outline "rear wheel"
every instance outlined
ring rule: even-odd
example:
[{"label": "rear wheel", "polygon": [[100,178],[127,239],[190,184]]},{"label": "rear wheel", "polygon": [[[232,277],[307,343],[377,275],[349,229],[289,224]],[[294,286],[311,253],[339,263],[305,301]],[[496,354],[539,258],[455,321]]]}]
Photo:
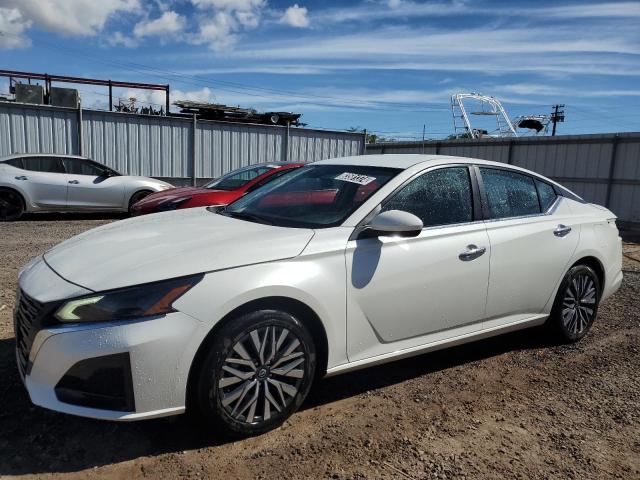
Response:
[{"label": "rear wheel", "polygon": [[308,331],[300,321],[286,312],[263,310],[245,315],[226,324],[216,335],[201,366],[197,388],[198,404],[201,411],[212,424],[216,432],[232,436],[247,436],[260,434],[279,426],[298,409],[304,400],[311,386],[315,371],[316,355],[314,343]]},{"label": "rear wheel", "polygon": [[154,192],[147,190],[142,190],[144,191],[139,191],[133,194],[130,199],[128,209],[129,213],[131,214],[132,209],[133,205],[152,193]]},{"label": "rear wheel", "polygon": [[10,221],[19,219],[23,214],[25,210],[25,204],[21,195],[16,191],[9,189],[0,189],[0,221]]},{"label": "rear wheel", "polygon": [[567,273],[558,291],[550,319],[551,324],[564,342],[573,343],[584,337],[591,327],[596,317],[600,299],[601,286],[598,277],[592,269],[585,265],[578,265],[571,268]]}]

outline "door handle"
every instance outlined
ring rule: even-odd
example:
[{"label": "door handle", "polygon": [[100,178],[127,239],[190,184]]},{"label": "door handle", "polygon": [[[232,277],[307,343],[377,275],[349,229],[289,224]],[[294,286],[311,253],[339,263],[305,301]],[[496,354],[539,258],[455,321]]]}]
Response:
[{"label": "door handle", "polygon": [[27,179],[29,178],[24,175],[19,175],[21,176],[16,176],[15,179],[18,180],[29,180]]},{"label": "door handle", "polygon": [[77,180],[72,180],[67,182],[70,184],[77,184],[81,183]]},{"label": "door handle", "polygon": [[483,255],[486,251],[486,247],[478,247],[472,244],[467,246],[467,249],[463,252],[459,254],[459,259],[463,261],[470,261],[475,259]]},{"label": "door handle", "polygon": [[571,227],[561,224],[559,224],[553,232],[555,236],[559,237],[563,237],[567,235],[572,231]]}]

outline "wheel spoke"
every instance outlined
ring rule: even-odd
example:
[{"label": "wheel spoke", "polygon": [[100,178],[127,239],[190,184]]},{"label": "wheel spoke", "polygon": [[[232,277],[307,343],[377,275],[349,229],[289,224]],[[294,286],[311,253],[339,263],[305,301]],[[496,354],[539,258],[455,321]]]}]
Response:
[{"label": "wheel spoke", "polygon": [[274,325],[269,325],[249,331],[236,342],[222,364],[220,377],[218,381],[219,396],[222,406],[229,415],[240,422],[253,423],[269,420],[285,411],[291,404],[298,393],[305,375],[306,355],[304,346],[296,334],[287,329]]}]

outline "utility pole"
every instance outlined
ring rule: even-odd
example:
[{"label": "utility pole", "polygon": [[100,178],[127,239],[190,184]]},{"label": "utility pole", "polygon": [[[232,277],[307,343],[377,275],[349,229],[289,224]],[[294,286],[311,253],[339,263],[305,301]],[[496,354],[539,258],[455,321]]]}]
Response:
[{"label": "utility pole", "polygon": [[566,106],[563,104],[557,104],[553,106],[554,110],[551,115],[551,121],[553,124],[552,132],[552,136],[556,136],[556,123],[564,122],[565,118],[564,107]]}]

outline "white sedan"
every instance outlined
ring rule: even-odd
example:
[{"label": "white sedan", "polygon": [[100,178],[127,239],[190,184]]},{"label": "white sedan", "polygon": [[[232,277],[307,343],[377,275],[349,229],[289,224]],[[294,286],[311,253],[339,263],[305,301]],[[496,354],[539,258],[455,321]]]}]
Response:
[{"label": "white sedan", "polygon": [[112,169],[84,157],[53,154],[18,154],[0,159],[0,221],[17,220],[26,212],[92,211],[111,212],[129,212],[132,205],[149,194],[161,191],[172,187],[169,183],[147,177],[131,176],[124,176]]},{"label": "white sedan", "polygon": [[580,340],[594,323],[599,303],[615,292],[621,284],[621,244],[613,212],[587,202],[553,181],[517,167],[469,158],[421,155],[375,155],[327,160],[307,165],[224,207],[198,208],[126,220],[99,227],[60,244],[28,264],[20,274],[15,322],[18,366],[33,403],[50,409],[99,419],[132,420],[183,413],[187,407],[200,411],[220,434],[245,435],[259,434],[280,425],[303,403],[313,380],[501,333],[548,323],[548,333],[563,343]]}]

